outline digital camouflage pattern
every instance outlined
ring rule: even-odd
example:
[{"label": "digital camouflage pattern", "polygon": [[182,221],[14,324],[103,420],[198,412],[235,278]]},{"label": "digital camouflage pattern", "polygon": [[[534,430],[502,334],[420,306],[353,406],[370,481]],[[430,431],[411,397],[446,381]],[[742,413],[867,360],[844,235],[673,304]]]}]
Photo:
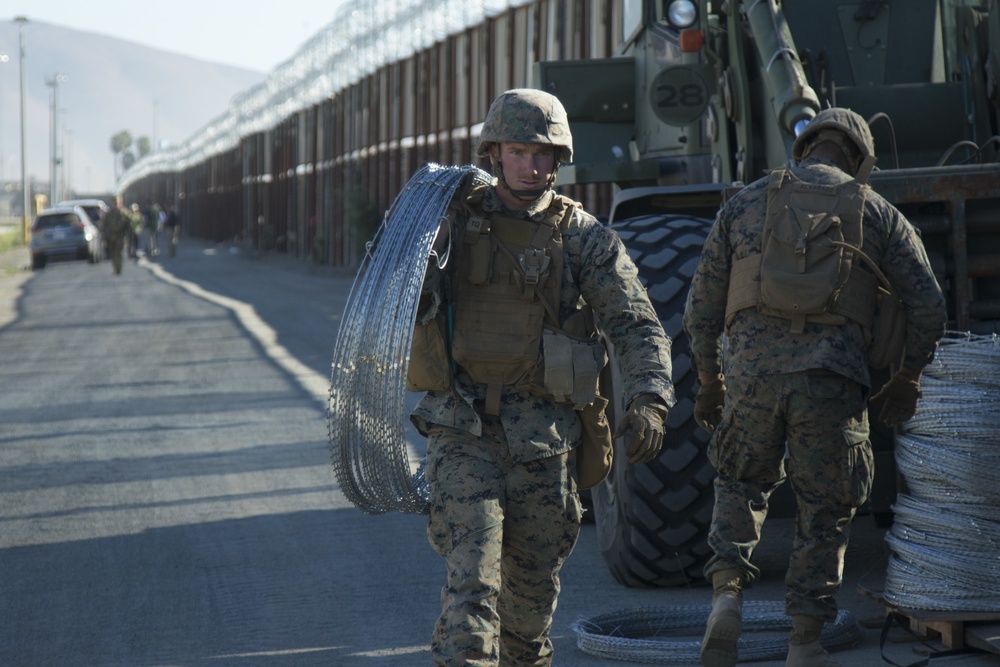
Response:
[{"label": "digital camouflage pattern", "polygon": [[[871,384],[867,362],[867,344],[861,326],[851,321],[839,327],[806,322],[803,333],[792,334],[788,319],[766,316],[752,308],[739,311],[729,326],[725,374],[729,389],[720,425],[713,433],[708,455],[717,469],[715,510],[709,540],[716,554],[705,567],[706,574],[732,567],[740,568],[751,581],[758,572],[749,561],[766,515],[767,498],[786,477],[783,462],[786,440],[790,459],[787,474],[800,504],[796,535],[787,575],[787,613],[831,619],[836,612],[835,592],[840,588],[849,526],[857,506],[866,499],[874,477],[866,406]],[[722,373],[722,337],[732,262],[761,251],[769,179],[765,177],[744,188],[723,206],[709,234],[689,292],[683,323],[691,345],[693,361],[699,373]],[[917,232],[898,210],[873,191],[865,200],[863,248],[894,285],[908,315],[905,366],[921,370],[932,358],[946,322],[945,302]],[[802,181],[835,185],[853,178],[825,160],[808,157],[790,169]],[[852,270],[869,270],[857,263]]]},{"label": "digital camouflage pattern", "polygon": [[571,163],[573,154],[572,138],[566,111],[557,97],[543,91],[532,89],[512,89],[498,96],[491,105],[481,131],[478,152],[479,157],[487,157],[490,144],[502,142],[551,144],[560,148],[559,160]]},{"label": "digital camouflage pattern", "polygon": [[[562,321],[573,312],[581,298],[593,308],[602,329],[614,344],[623,375],[623,394],[627,404],[641,394],[655,394],[668,407],[675,403],[671,374],[670,343],[638,277],[637,270],[615,232],[585,212],[578,211],[563,233],[564,266],[559,317]],[[505,388],[502,394],[500,419],[511,447],[512,461],[519,463],[564,453],[576,446],[580,437],[580,422],[571,405],[554,403],[538,396]],[[426,393],[410,417],[421,432],[427,434],[430,424],[451,426],[477,436],[481,434],[481,422],[473,403],[485,401],[486,385],[473,383],[460,371],[454,382],[453,391]],[[505,212],[494,189],[490,188],[483,194],[482,210],[523,218],[542,219],[555,194],[550,191],[524,212]],[[464,219],[460,216],[452,238],[462,238]],[[430,275],[427,282],[441,282]]]},{"label": "digital camouflage pattern", "polygon": [[577,541],[582,512],[568,453],[519,464],[513,463],[504,431],[496,417],[485,417],[482,438],[471,439],[466,432],[437,426],[429,437],[426,473],[432,490],[428,537],[434,549],[446,559],[448,574],[442,597],[444,608],[436,624],[432,642],[432,656],[438,665],[494,666],[499,665],[549,665],[553,653],[549,632],[560,588],[559,571]]},{"label": "digital camouflage pattern", "polygon": [[[581,437],[581,423],[572,406],[506,387],[502,391],[498,417],[482,416],[487,385],[475,383],[459,367],[451,391],[427,392],[410,417],[428,438],[427,476],[431,489],[429,535],[432,545],[444,556],[449,577],[442,596],[442,611],[433,636],[432,652],[438,665],[550,665],[553,657],[548,633],[559,590],[558,573],[579,532],[580,510],[575,478],[575,451]],[[563,268],[558,320],[564,321],[584,299],[615,346],[622,369],[624,397],[628,402],[642,394],[654,394],[667,406],[675,404],[671,375],[670,345],[631,260],[615,232],[579,209],[563,232]],[[513,212],[503,208],[493,183],[472,213],[490,212],[537,221],[544,219],[555,194],[550,190],[525,211]],[[431,269],[424,286],[442,284],[436,268]],[[462,238],[465,219],[460,215],[451,238]]]},{"label": "digital camouflage pattern", "polygon": [[874,154],[874,142],[868,123],[858,114],[848,109],[840,108],[831,108],[820,111],[809,123],[793,144],[792,153],[793,159],[797,161],[801,159],[807,145],[815,140],[817,135],[826,130],[833,130],[842,132],[854,145],[863,158]]},{"label": "digital camouflage pattern", "polygon": [[[708,236],[690,290],[684,318],[685,329],[691,339],[693,359],[699,372],[714,373],[722,371],[721,335],[723,331],[730,270],[735,260],[760,252],[763,224],[766,213],[768,178],[762,178],[744,189],[723,206]],[[807,323],[802,334],[789,333],[789,320],[764,316],[750,308],[737,314],[728,332],[727,375],[760,376],[820,368],[839,373],[870,388],[871,384],[867,360],[867,345],[861,327],[853,323],[836,327]],[[943,333],[946,319],[945,302],[917,231],[894,206],[872,191],[865,202],[863,251],[880,267],[897,292],[908,317],[905,366],[920,370],[930,362]],[[829,184],[845,182],[852,178],[834,166],[818,159],[808,158],[790,170],[802,181]],[[861,262],[853,270],[869,270]]]},{"label": "digital camouflage pattern", "polygon": [[[718,471],[714,512],[708,541],[715,554],[706,567],[706,573],[737,566],[752,584],[760,572],[749,560],[760,539],[770,495],[787,478],[796,494],[799,514],[786,577],[786,613],[834,620],[838,608],[832,596],[840,586],[850,520],[870,494],[874,470],[866,408],[867,393],[860,384],[829,371],[809,371],[759,377],[739,376],[727,378],[728,394],[721,421],[710,443],[709,458]],[[784,466],[786,443],[789,457],[787,471]]]}]

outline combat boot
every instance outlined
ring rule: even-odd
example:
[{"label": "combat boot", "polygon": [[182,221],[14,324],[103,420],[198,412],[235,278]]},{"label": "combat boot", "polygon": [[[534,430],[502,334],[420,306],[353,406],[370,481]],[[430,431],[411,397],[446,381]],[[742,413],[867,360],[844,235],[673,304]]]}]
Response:
[{"label": "combat boot", "polygon": [[742,628],[742,591],[744,576],[740,570],[733,568],[712,572],[713,594],[712,609],[706,624],[706,630],[701,647],[701,664],[705,667],[734,667],[738,658],[738,641]]},{"label": "combat boot", "polygon": [[831,657],[825,649],[820,645],[820,635],[825,621],[816,617],[804,616],[792,616],[792,629],[789,641],[789,649],[786,662],[786,667],[841,667],[840,663]]}]

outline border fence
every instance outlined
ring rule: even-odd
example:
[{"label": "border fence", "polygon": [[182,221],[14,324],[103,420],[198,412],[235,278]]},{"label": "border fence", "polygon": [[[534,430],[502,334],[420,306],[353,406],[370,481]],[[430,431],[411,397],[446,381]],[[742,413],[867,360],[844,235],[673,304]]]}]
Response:
[{"label": "border fence", "polygon": [[[187,235],[214,242],[231,242],[259,250],[272,250],[338,267],[358,267],[367,242],[400,188],[424,163],[476,164],[475,145],[491,100],[505,89],[529,86],[534,61],[611,57],[622,29],[622,3],[615,0],[370,0],[366,3],[346,3],[333,21],[272,72],[263,83],[234,97],[229,108],[183,144],[145,157],[124,174],[118,185],[126,203],[175,203]],[[607,213],[611,197],[609,186],[573,186],[564,190],[596,214]]]}]

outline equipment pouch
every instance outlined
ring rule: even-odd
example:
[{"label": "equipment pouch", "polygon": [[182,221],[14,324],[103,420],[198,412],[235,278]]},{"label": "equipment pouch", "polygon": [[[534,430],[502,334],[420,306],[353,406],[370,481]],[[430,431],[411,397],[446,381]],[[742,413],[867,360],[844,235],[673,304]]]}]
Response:
[{"label": "equipment pouch", "polygon": [[413,392],[442,391],[449,389],[451,380],[450,360],[446,342],[444,317],[439,315],[423,323],[418,322],[414,328],[406,379],[406,389]]},{"label": "equipment pouch", "polygon": [[556,331],[547,329],[543,332],[544,390],[558,402],[571,403],[575,406],[584,406],[592,403],[597,396],[599,376],[608,359],[607,351],[603,343],[598,339],[580,340]]},{"label": "equipment pouch", "polygon": [[464,235],[464,239],[470,258],[468,273],[466,279],[470,284],[482,286],[488,283],[490,279],[494,252],[494,240],[489,232],[491,224],[488,219],[480,217],[473,217],[468,221]]},{"label": "equipment pouch", "polygon": [[577,411],[582,424],[582,441],[576,451],[577,482],[579,489],[583,490],[591,488],[602,482],[611,470],[614,452],[612,435],[609,422],[606,415],[607,399],[597,395],[594,402]]},{"label": "equipment pouch", "polygon": [[880,285],[877,294],[877,304],[872,329],[872,343],[869,349],[869,365],[873,368],[879,369],[888,367],[892,364],[901,360],[904,351],[907,322],[906,315],[901,303],[897,296]]}]

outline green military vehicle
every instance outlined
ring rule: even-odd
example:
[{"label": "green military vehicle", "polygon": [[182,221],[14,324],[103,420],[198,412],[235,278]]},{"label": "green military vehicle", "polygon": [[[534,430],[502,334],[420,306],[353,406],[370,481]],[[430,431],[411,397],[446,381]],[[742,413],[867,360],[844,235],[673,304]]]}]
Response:
[{"label": "green military vehicle", "polygon": [[[611,183],[616,193],[609,218],[632,254],[673,345],[677,406],[672,410],[663,454],[650,465],[632,466],[620,455],[609,478],[591,493],[602,552],[617,581],[629,586],[674,586],[698,580],[710,553],[705,540],[712,515],[714,470],[706,459],[707,433],[696,428],[692,415],[695,380],[680,322],[688,285],[713,218],[725,196],[788,161],[795,134],[819,109],[831,106],[849,107],[870,121],[879,163],[869,182],[920,230],[948,302],[950,329],[986,333],[996,331],[1000,312],[1000,12],[996,2],[961,0],[723,0],[624,0],[620,55],[606,59],[537,63],[534,84],[557,95],[567,108],[575,140],[575,163],[560,169],[560,184]],[[890,518],[896,491],[893,432],[875,429],[877,483],[866,511],[882,522]],[[788,490],[772,499],[772,515],[793,511]],[[614,388],[613,370],[606,381]]]}]

